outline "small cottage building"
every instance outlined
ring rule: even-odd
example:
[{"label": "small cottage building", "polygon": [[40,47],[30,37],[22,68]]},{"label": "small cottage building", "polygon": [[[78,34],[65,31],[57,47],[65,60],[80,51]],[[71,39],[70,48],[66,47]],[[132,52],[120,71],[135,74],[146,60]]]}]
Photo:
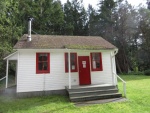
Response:
[{"label": "small cottage building", "polygon": [[[121,97],[122,95],[118,93],[117,82],[117,77],[125,83],[116,73],[115,55],[116,55],[118,51],[117,47],[116,47],[101,37],[95,36],[72,36],[38,35],[31,35],[31,23],[32,19],[30,17],[29,21],[28,34],[23,35],[21,39],[18,41],[14,47],[15,52],[11,54],[3,59],[7,61],[6,74],[6,88],[8,87],[8,83],[9,75],[8,76],[9,61],[13,60],[17,61],[16,70],[16,91],[17,95],[22,95],[28,96],[32,95],[55,94],[66,94],[66,90],[68,91],[71,100],[74,101],[98,99]],[[124,86],[124,95],[125,93],[125,84]]]},{"label": "small cottage building", "polygon": [[[6,57],[7,62],[10,60],[17,60],[17,80],[16,84],[17,88],[17,93],[26,92],[50,91],[57,91],[64,90],[66,85],[70,88],[75,85],[85,85],[100,84],[104,84],[117,85],[116,77],[114,73],[116,73],[115,56],[118,51],[116,47],[107,41],[100,37],[92,36],[64,36],[42,35],[32,35],[31,41],[27,40],[28,34],[24,34],[14,47],[16,52]],[[8,77],[8,71],[7,74]]]}]

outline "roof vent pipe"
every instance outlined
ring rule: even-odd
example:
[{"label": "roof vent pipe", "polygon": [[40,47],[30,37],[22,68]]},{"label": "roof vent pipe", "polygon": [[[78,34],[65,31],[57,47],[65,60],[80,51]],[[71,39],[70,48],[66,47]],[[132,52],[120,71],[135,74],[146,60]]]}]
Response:
[{"label": "roof vent pipe", "polygon": [[28,33],[27,40],[29,43],[32,39],[31,38],[31,23],[33,19],[34,18],[29,18],[28,21]]}]

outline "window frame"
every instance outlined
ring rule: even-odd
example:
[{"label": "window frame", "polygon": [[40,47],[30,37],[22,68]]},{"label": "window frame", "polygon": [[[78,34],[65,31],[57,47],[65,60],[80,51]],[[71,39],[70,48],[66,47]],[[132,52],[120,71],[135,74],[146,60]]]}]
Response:
[{"label": "window frame", "polygon": [[[36,53],[36,74],[45,74],[50,73],[50,53],[42,52],[38,53]],[[39,59],[38,58],[40,54],[47,54],[47,62],[46,60],[47,64],[47,70],[40,70],[38,69],[39,65],[38,62],[39,64]],[[40,62],[42,62],[41,60]]]},{"label": "window frame", "polygon": [[[75,69],[73,71],[71,67],[70,68],[71,72],[78,72],[77,58],[77,53],[70,53],[70,67],[72,63],[71,60],[72,62],[71,58],[71,54],[74,54],[75,56],[74,62],[75,66]],[[66,53],[64,54],[65,62],[65,73],[68,73],[69,71],[69,66],[67,66],[68,64],[68,53]]]},{"label": "window frame", "polygon": [[[91,62],[91,70],[94,71],[103,71],[103,67],[102,58],[102,53],[100,52],[92,52],[91,54],[90,52]],[[92,55],[93,54],[99,54],[100,58],[99,60],[100,64],[100,68],[95,68],[94,70],[93,66],[92,62],[93,64],[92,60],[93,62]]]}]

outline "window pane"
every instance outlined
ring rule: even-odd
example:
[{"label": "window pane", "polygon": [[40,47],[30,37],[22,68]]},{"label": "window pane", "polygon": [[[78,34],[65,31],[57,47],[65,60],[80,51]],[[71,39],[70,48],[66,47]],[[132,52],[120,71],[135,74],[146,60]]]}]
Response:
[{"label": "window pane", "polygon": [[[78,60],[76,60],[77,56],[76,58],[76,53],[70,53],[70,68],[71,72],[76,72],[77,70],[77,65],[76,61]],[[68,57],[68,53],[65,53],[65,71],[68,72],[69,70],[69,65],[68,62],[69,64],[68,59],[69,61]]]},{"label": "window pane", "polygon": [[98,53],[92,53],[92,65],[93,69],[101,68],[100,67],[100,54]]},{"label": "window pane", "polygon": [[71,60],[75,60],[75,54],[72,53],[71,56]]},{"label": "window pane", "polygon": [[43,61],[47,61],[47,56],[43,56]]},{"label": "window pane", "polygon": [[100,68],[100,62],[96,61],[96,68]]},{"label": "window pane", "polygon": [[38,61],[42,61],[42,56],[43,55],[39,54],[38,59]]},{"label": "window pane", "polygon": [[73,62],[75,61],[71,62],[71,70],[75,70],[75,62]]},{"label": "window pane", "polygon": [[38,70],[42,70],[43,64],[44,63],[38,63]]},{"label": "window pane", "polygon": [[43,70],[47,70],[48,69],[48,65],[47,62],[44,62],[43,65]]},{"label": "window pane", "polygon": [[95,60],[100,60],[100,54],[98,53],[96,54],[95,55]]},{"label": "window pane", "polygon": [[73,52],[71,55],[71,70],[75,70],[75,66],[76,68],[75,63],[75,54]]},{"label": "window pane", "polygon": [[92,53],[92,60],[95,60],[95,53]]},{"label": "window pane", "polygon": [[92,62],[93,69],[96,69],[96,63],[97,62],[93,61]]},{"label": "window pane", "polygon": [[70,62],[71,65],[75,65],[75,62],[73,61]]}]

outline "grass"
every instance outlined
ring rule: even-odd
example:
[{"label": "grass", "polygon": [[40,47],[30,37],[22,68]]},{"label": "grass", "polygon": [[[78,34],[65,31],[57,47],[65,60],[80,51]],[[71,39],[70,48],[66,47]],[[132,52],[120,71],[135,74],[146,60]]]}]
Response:
[{"label": "grass", "polygon": [[[80,107],[76,107],[73,103],[69,102],[68,98],[64,96],[56,96],[58,95],[52,96],[48,96],[29,98],[19,99],[15,99],[10,97],[0,96],[0,113],[150,113],[150,76],[138,75],[124,75],[120,76],[127,82],[127,95],[128,101],[122,102],[113,103],[99,104],[92,105],[88,106]],[[119,82],[119,88],[122,89],[122,84],[123,83]]]}]

